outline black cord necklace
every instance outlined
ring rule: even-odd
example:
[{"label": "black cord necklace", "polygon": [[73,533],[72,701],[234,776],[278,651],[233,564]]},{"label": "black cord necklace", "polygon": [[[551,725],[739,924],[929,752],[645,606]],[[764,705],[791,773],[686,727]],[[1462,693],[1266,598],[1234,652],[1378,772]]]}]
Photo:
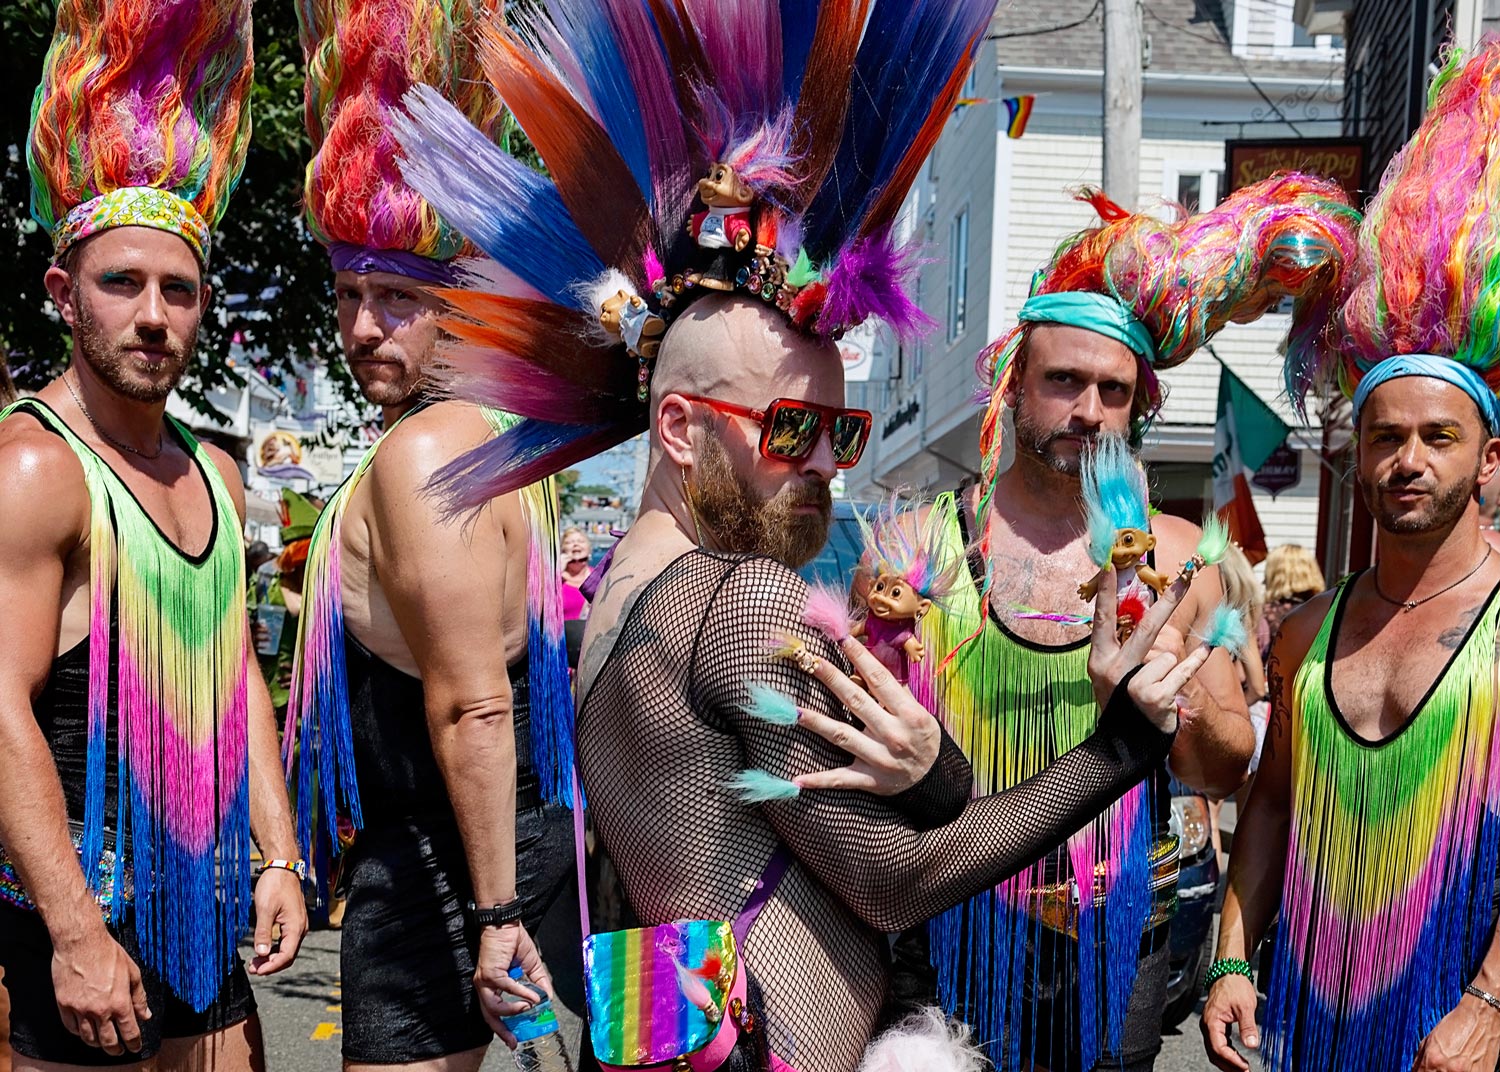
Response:
[{"label": "black cord necklace", "polygon": [[119,449],[148,460],[155,460],[161,457],[165,446],[164,439],[159,430],[157,446],[154,452],[145,451],[120,441],[103,428],[84,404],[81,398],[68,378],[64,376],[63,381],[79,409],[98,433],[110,443]]},{"label": "black cord necklace", "polygon": [[1389,603],[1402,607],[1405,611],[1409,611],[1449,591],[1468,580],[1479,571],[1489,559],[1492,550],[1487,544],[1484,553],[1477,564],[1465,575],[1442,589],[1418,600],[1410,601],[1405,601],[1394,599],[1388,596],[1381,590],[1378,575],[1378,569],[1372,571],[1372,578],[1376,594],[1382,599]]}]

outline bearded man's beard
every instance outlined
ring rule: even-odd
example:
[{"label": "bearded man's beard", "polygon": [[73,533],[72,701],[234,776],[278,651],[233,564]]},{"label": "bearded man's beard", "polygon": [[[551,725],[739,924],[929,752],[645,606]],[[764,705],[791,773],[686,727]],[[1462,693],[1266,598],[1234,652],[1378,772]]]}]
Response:
[{"label": "bearded man's beard", "polygon": [[[1477,461],[1474,472],[1469,476],[1447,485],[1425,487],[1421,481],[1369,480],[1361,478],[1359,484],[1367,507],[1382,530],[1394,534],[1416,534],[1439,531],[1452,526],[1462,515],[1473,495],[1480,467]],[[1402,510],[1393,510],[1385,504],[1382,492],[1403,488],[1412,484],[1430,493],[1425,506]]]},{"label": "bearded man's beard", "polygon": [[1036,458],[1055,472],[1072,477],[1080,477],[1082,452],[1069,456],[1054,450],[1055,442],[1066,437],[1086,436],[1090,434],[1067,429],[1050,429],[1033,420],[1024,405],[1024,398],[1019,398],[1013,414],[1017,452]]},{"label": "bearded man's beard", "polygon": [[[153,404],[164,401],[179,384],[185,373],[189,356],[195,351],[198,332],[197,323],[187,338],[176,344],[164,331],[159,339],[144,340],[136,330],[111,341],[99,326],[87,301],[79,300],[73,330],[80,353],[94,374],[115,393],[140,403]],[[167,359],[159,378],[132,369],[128,351],[141,347],[166,351]]]},{"label": "bearded man's beard", "polygon": [[[812,560],[826,543],[831,522],[832,500],[828,483],[816,479],[785,487],[768,501],[758,497],[744,478],[733,467],[730,458],[717,439],[705,435],[696,472],[695,486],[689,493],[690,504],[700,524],[713,535],[716,543],[727,551],[764,554],[794,569]],[[798,511],[798,507],[817,506],[817,512]]]}]

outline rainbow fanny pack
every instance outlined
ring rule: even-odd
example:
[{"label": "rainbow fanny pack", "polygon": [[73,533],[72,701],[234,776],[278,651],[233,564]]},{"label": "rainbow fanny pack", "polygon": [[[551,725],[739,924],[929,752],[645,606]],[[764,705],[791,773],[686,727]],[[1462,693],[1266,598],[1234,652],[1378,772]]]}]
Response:
[{"label": "rainbow fanny pack", "polygon": [[758,1026],[747,1004],[747,979],[740,952],[746,935],[783,877],[790,860],[783,846],[776,849],[735,920],[683,920],[630,930],[591,933],[583,855],[584,836],[579,787],[575,771],[573,787],[575,840],[589,1034],[596,1060],[608,1072],[711,1072],[728,1060],[741,1035],[753,1032]]}]

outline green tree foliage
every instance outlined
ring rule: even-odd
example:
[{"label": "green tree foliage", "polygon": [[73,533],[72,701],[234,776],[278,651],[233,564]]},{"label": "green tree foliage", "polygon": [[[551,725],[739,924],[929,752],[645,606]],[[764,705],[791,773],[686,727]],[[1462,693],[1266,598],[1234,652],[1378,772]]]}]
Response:
[{"label": "green tree foliage", "polygon": [[566,519],[571,516],[578,507],[581,500],[581,493],[577,487],[582,473],[577,469],[567,469],[558,473],[555,480],[559,504],[559,516]]}]

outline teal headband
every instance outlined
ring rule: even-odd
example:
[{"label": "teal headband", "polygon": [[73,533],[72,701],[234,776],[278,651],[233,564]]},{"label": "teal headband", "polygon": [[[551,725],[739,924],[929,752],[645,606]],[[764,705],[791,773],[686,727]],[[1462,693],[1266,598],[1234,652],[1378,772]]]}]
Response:
[{"label": "teal headband", "polygon": [[1029,296],[1019,311],[1018,318],[1021,322],[1054,323],[1083,328],[1120,342],[1148,364],[1154,363],[1157,353],[1155,342],[1145,326],[1126,305],[1109,295],[1091,292],[1053,292]]},{"label": "teal headband", "polygon": [[1395,379],[1411,376],[1422,376],[1436,379],[1459,388],[1473,400],[1490,435],[1500,434],[1500,401],[1481,376],[1471,367],[1448,357],[1429,354],[1408,354],[1387,358],[1374,365],[1361,379],[1353,397],[1353,423],[1357,431],[1362,409],[1370,394],[1381,385]]}]

